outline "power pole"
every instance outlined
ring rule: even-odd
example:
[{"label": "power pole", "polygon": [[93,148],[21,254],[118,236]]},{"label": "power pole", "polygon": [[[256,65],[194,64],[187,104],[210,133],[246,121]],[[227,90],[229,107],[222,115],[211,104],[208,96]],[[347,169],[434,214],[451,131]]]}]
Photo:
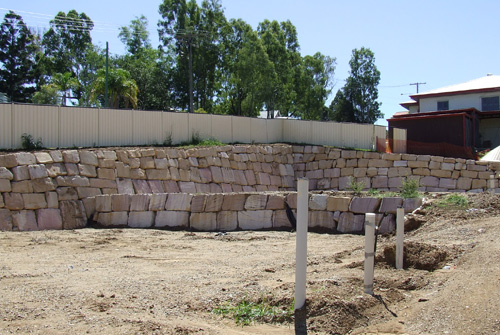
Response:
[{"label": "power pole", "polygon": [[415,82],[417,83],[411,83],[408,85],[410,85],[416,86],[416,92],[418,95],[419,91],[419,87],[420,85],[424,85],[426,84],[425,82],[423,83]]},{"label": "power pole", "polygon": [[107,108],[109,107],[108,100],[108,68],[109,50],[109,45],[107,41],[106,44],[106,62],[105,83],[105,108]]}]

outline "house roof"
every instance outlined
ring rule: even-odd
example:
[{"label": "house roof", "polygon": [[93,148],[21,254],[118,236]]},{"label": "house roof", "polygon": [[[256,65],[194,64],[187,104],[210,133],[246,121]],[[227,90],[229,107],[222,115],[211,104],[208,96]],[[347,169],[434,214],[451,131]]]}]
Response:
[{"label": "house roof", "polygon": [[500,90],[500,76],[496,75],[487,75],[487,76],[476,79],[466,82],[458,84],[448,86],[424,92],[409,96],[413,99],[417,101],[422,98],[453,95],[464,94],[493,91]]}]

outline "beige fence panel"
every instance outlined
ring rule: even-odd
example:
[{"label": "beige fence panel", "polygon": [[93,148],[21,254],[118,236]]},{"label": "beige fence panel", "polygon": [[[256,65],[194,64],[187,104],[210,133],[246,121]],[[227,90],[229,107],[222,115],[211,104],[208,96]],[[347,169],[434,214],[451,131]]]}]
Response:
[{"label": "beige fence panel", "polygon": [[251,139],[250,143],[269,143],[268,136],[267,127],[268,119],[244,118],[248,120],[247,122],[250,126],[251,134]]},{"label": "beige fence panel", "polygon": [[163,132],[162,112],[152,111],[139,111],[135,110],[132,114],[133,138],[133,145],[145,145],[158,144],[162,143],[165,139],[164,130]]},{"label": "beige fence panel", "polygon": [[407,129],[393,128],[393,149],[392,149],[394,153],[406,153],[407,151]]},{"label": "beige fence panel", "polygon": [[311,143],[311,124],[309,121],[293,120],[283,120],[284,123],[283,128],[283,141],[287,143]]},{"label": "beige fence panel", "polygon": [[189,124],[190,140],[193,136],[202,139],[207,139],[212,138],[212,115],[208,114],[201,114],[190,113],[188,116]]},{"label": "beige fence panel", "polygon": [[12,143],[14,148],[21,148],[21,137],[23,133],[30,134],[35,139],[41,138],[42,142],[45,147],[59,147],[58,132],[59,124],[58,107],[50,106],[39,106],[24,104],[15,104],[13,107]]},{"label": "beige fence panel", "polygon": [[274,143],[283,142],[283,130],[284,120],[280,119],[271,119],[267,120],[267,130],[268,142],[266,143]]},{"label": "beige fence panel", "polygon": [[212,115],[212,137],[217,139],[223,143],[233,143],[233,134],[232,117],[223,115]]},{"label": "beige fence panel", "polygon": [[233,132],[233,142],[236,143],[251,143],[251,127],[248,121],[250,119],[244,117],[232,116]]},{"label": "beige fence panel", "polygon": [[171,139],[172,144],[178,144],[183,142],[187,142],[191,140],[189,133],[189,126],[188,113],[164,112],[163,115],[163,128],[166,137]]},{"label": "beige fence panel", "polygon": [[98,109],[70,107],[60,107],[59,130],[59,147],[71,147],[75,146],[86,147],[91,147],[99,144],[99,134]]},{"label": "beige fence panel", "polygon": [[6,104],[2,103],[0,106],[0,149],[9,149],[13,148],[12,139],[12,113],[13,104]]},{"label": "beige fence panel", "polygon": [[322,122],[312,121],[311,124],[312,131],[311,132],[311,144],[318,144],[329,145],[333,146],[338,145],[334,139],[334,133],[332,128],[335,127],[335,123],[331,122]]},{"label": "beige fence panel", "polygon": [[349,148],[364,149],[373,149],[373,125],[368,124],[364,124],[344,123],[342,132],[343,136],[343,147]]},{"label": "beige fence panel", "polygon": [[[375,142],[377,138],[386,139],[387,137],[387,129],[385,126],[375,125],[374,128],[374,140]],[[376,146],[376,141],[375,143],[375,148]]]},{"label": "beige fence panel", "polygon": [[133,110],[99,109],[99,146],[120,146],[131,145],[134,143],[133,134]]}]

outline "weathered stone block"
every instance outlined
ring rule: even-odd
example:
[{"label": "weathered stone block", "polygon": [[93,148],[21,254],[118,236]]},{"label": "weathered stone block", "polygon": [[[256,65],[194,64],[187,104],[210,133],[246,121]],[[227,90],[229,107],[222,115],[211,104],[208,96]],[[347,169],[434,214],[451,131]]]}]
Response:
[{"label": "weathered stone block", "polygon": [[245,205],[246,199],[246,195],[244,194],[234,194],[230,193],[228,194],[224,194],[223,196],[222,211],[239,211],[243,210]]},{"label": "weathered stone block", "polygon": [[155,227],[161,228],[166,227],[178,227],[187,228],[189,225],[189,212],[177,211],[157,211],[156,214],[155,223]]},{"label": "weathered stone block", "polygon": [[49,153],[51,157],[55,163],[62,163],[64,160],[62,153],[60,150],[51,150]]},{"label": "weathered stone block", "polygon": [[78,195],[76,189],[71,187],[58,187],[56,190],[57,193],[60,201],[65,200],[78,200]]},{"label": "weathered stone block", "polygon": [[129,195],[130,199],[130,211],[148,211],[149,207],[150,199],[151,195],[149,194],[136,194],[134,195]]},{"label": "weathered stone block", "polygon": [[[292,228],[291,224],[288,218],[286,210],[276,210],[274,211],[273,212],[273,228]],[[294,212],[294,216],[296,217],[296,211],[292,211]]]},{"label": "weathered stone block", "polygon": [[238,225],[238,216],[237,212],[233,211],[222,211],[218,213],[217,214],[217,222],[216,229],[220,231],[232,231],[237,229]]},{"label": "weathered stone block", "polygon": [[267,200],[268,196],[264,194],[255,194],[248,196],[245,203],[245,209],[248,210],[262,210],[266,208]]},{"label": "weathered stone block", "polygon": [[[36,164],[36,158],[32,153],[24,152],[20,152],[14,154],[17,164],[15,165],[29,165]],[[5,165],[4,165],[6,167],[10,167]]]},{"label": "weathered stone block", "polygon": [[[23,166],[17,166],[12,168],[12,170],[13,178],[1,178],[3,179],[7,179],[17,181],[27,180],[31,178],[30,177],[28,167],[27,165]],[[11,172],[5,168],[2,169],[4,169],[9,172]]]},{"label": "weathered stone block", "polygon": [[63,229],[75,229],[84,228],[87,223],[87,217],[84,206],[82,201],[61,201],[60,206],[60,211],[62,219],[63,225]]},{"label": "weathered stone block", "polygon": [[73,163],[65,163],[65,168],[68,176],[74,176],[79,175],[79,170],[77,164]]},{"label": "weathered stone block", "polygon": [[364,215],[356,215],[351,212],[344,212],[340,214],[339,220],[337,226],[337,231],[343,233],[361,233],[364,228],[364,221],[365,223]]},{"label": "weathered stone block", "polygon": [[180,193],[180,189],[177,182],[173,180],[168,180],[170,181],[164,181],[164,188],[166,193]]},{"label": "weathered stone block", "polygon": [[155,167],[155,163],[153,158],[151,157],[141,157],[140,160],[140,168],[145,170],[148,169],[154,169]]},{"label": "weathered stone block", "polygon": [[148,183],[146,180],[132,180],[133,187],[135,191],[136,194],[151,194],[152,192]]},{"label": "weathered stone block", "polygon": [[389,178],[388,183],[388,187],[391,189],[398,189],[402,187],[402,183],[403,179],[402,177],[396,177],[392,178]]},{"label": "weathered stone block", "polygon": [[24,208],[27,209],[36,209],[47,208],[47,204],[45,196],[45,194],[34,193],[31,193],[27,194],[23,194]]},{"label": "weathered stone block", "polygon": [[191,228],[198,231],[213,231],[217,229],[217,214],[215,213],[192,213],[190,217],[190,228]]},{"label": "weathered stone block", "polygon": [[9,189],[9,185],[2,185],[3,181],[2,183],[0,179],[0,191],[3,192],[9,192],[6,190],[10,190],[11,192],[18,193],[33,193],[33,185],[31,181],[30,180],[26,180],[17,182],[10,182],[11,190]]},{"label": "weathered stone block", "polygon": [[391,213],[395,214],[397,210],[397,208],[402,207],[403,203],[403,199],[398,197],[386,197],[382,199],[380,207],[378,211],[378,212],[385,213]]},{"label": "weathered stone block", "polygon": [[472,184],[472,189],[483,189],[487,187],[487,181],[483,179],[473,179]]},{"label": "weathered stone block", "polygon": [[0,209],[0,231],[12,231],[13,229],[13,224],[11,211],[8,209]]},{"label": "weathered stone block", "polygon": [[135,194],[134,187],[132,181],[133,180],[127,179],[117,178],[116,181],[118,192],[118,193],[123,194]]},{"label": "weathered stone block", "polygon": [[116,176],[119,178],[131,178],[130,166],[122,162],[116,162]]},{"label": "weathered stone block", "polygon": [[84,150],[86,151],[80,151],[80,160],[81,164],[94,166],[94,167],[98,166],[98,160],[97,156],[94,152]]},{"label": "weathered stone block", "polygon": [[457,181],[456,179],[441,178],[439,183],[439,187],[441,188],[452,189],[456,189]]},{"label": "weathered stone block", "polygon": [[106,227],[122,227],[127,226],[128,220],[128,213],[126,212],[109,212],[107,213],[98,213],[96,218],[95,221],[99,224]]},{"label": "weathered stone block", "polygon": [[377,209],[378,209],[380,205],[381,199],[369,197],[362,198],[358,197],[354,197],[351,202],[349,208],[350,211],[354,213],[375,213]]},{"label": "weathered stone block", "polygon": [[99,195],[94,197],[96,202],[96,211],[99,212],[111,212],[112,210],[112,197],[107,195]]},{"label": "weathered stone block", "polygon": [[67,175],[67,173],[65,165],[61,163],[53,163],[55,164],[50,164],[46,165],[48,175],[52,178],[56,178],[58,176],[63,176]]},{"label": "weathered stone block", "polygon": [[10,170],[5,167],[0,167],[0,179],[12,180],[14,177],[13,173]]},{"label": "weathered stone block", "polygon": [[146,211],[144,212],[130,212],[128,216],[128,223],[127,225],[132,228],[148,228],[152,227],[155,221],[155,213],[150,211]]},{"label": "weathered stone block", "polygon": [[90,177],[94,178],[98,176],[97,175],[96,167],[92,165],[80,164],[78,164],[78,166],[79,174],[86,177]]},{"label": "weathered stone block", "polygon": [[0,192],[11,192],[12,190],[12,186],[10,180],[6,179],[0,179]]},{"label": "weathered stone block", "polygon": [[345,212],[349,210],[349,206],[351,199],[352,198],[346,197],[333,197],[329,196],[327,200],[327,210],[331,212],[338,211]]},{"label": "weathered stone block", "polygon": [[194,182],[191,182],[179,181],[178,184],[181,192],[184,193],[196,193],[196,186]]},{"label": "weathered stone block", "polygon": [[112,211],[119,212],[123,211],[127,211],[127,213],[130,209],[130,195],[128,194],[114,194],[109,197],[111,197],[111,201]]},{"label": "weathered stone block", "polygon": [[40,209],[36,210],[36,214],[38,227],[39,230],[59,230],[63,229],[63,223],[60,211],[59,209],[55,209],[49,208],[51,209]]},{"label": "weathered stone block", "polygon": [[181,193],[171,193],[173,194],[169,194],[166,205],[166,207],[165,207],[167,211],[190,211],[191,207],[191,202],[193,195],[189,194]]},{"label": "weathered stone block", "polygon": [[91,178],[90,180],[89,178],[90,183],[90,187],[99,188],[111,188],[116,189],[118,188],[117,183],[115,180],[101,179],[95,178]]},{"label": "weathered stone block", "polygon": [[98,168],[97,171],[98,178],[102,179],[115,180],[116,176],[116,174],[115,169],[107,168]]},{"label": "weathered stone block", "polygon": [[222,194],[208,194],[206,198],[205,211],[208,212],[217,212],[222,210],[222,206],[224,201],[224,195]]},{"label": "weathered stone block", "polygon": [[386,176],[376,176],[372,178],[372,186],[374,189],[387,188],[388,186],[388,177]]},{"label": "weathered stone block", "polygon": [[434,176],[426,176],[420,179],[420,186],[425,187],[438,187],[439,185],[439,178],[438,178]]},{"label": "weathered stone block", "polygon": [[406,198],[408,199],[404,199],[403,205],[405,213],[409,213],[414,211],[415,209],[419,208],[422,204],[422,198]]},{"label": "weathered stone block", "polygon": [[66,151],[62,151],[62,153],[63,159],[65,163],[78,163],[80,162],[80,158],[79,153],[77,150],[64,150]]},{"label": "weathered stone block", "polygon": [[456,188],[462,190],[467,190],[471,189],[472,183],[472,178],[471,178],[462,177],[458,178]]},{"label": "weathered stone block", "polygon": [[156,194],[152,194],[150,199],[149,208],[150,211],[163,211],[165,208],[166,203],[168,194],[164,193],[158,193]]},{"label": "weathered stone block", "polygon": [[435,177],[442,178],[451,178],[452,174],[452,172],[451,171],[437,170],[431,170],[430,174]]},{"label": "weathered stone block", "polygon": [[0,165],[1,167],[12,168],[17,166],[18,164],[15,154],[9,154],[5,155],[0,155]]},{"label": "weathered stone block", "polygon": [[269,210],[254,210],[250,211],[242,211],[238,212],[238,222],[239,228],[246,230],[255,230],[268,228],[272,228],[272,215],[273,211]]},{"label": "weathered stone block", "polygon": [[170,178],[170,174],[168,169],[161,170],[157,169],[149,169],[147,170],[146,171],[146,175],[147,179],[152,180],[169,180]]},{"label": "weathered stone block", "polygon": [[212,177],[214,183],[223,183],[224,181],[221,168],[216,166],[211,166],[210,169]]},{"label": "weathered stone block", "polygon": [[35,231],[39,230],[36,217],[35,212],[34,210],[23,210],[12,215],[12,223],[15,228],[20,231]]},{"label": "weathered stone block", "polygon": [[87,177],[79,176],[58,176],[56,179],[57,185],[63,187],[89,187],[90,185],[89,179]]},{"label": "weathered stone block", "polygon": [[309,201],[309,209],[313,211],[322,211],[326,210],[327,205],[328,195],[326,194],[314,194],[310,196]]},{"label": "weathered stone block", "polygon": [[56,189],[56,187],[51,178],[47,177],[48,178],[37,179],[32,181],[33,191],[37,193],[43,192],[52,191]]},{"label": "weathered stone block", "polygon": [[266,209],[271,210],[281,210],[285,208],[285,196],[280,194],[272,194],[270,195],[269,195],[266,207]]},{"label": "weathered stone block", "polygon": [[333,216],[333,212],[325,211],[310,211],[309,214],[309,221],[308,226],[311,227],[330,229],[332,230],[336,228],[336,223],[334,220]]},{"label": "weathered stone block", "polygon": [[99,159],[98,162],[98,166],[101,168],[108,168],[115,169],[116,167],[116,161],[112,159]]},{"label": "weathered stone block", "polygon": [[385,234],[392,233],[396,228],[396,220],[395,215],[391,214],[385,216],[381,214],[377,214],[376,217],[376,221],[379,222],[379,233],[381,234]]},{"label": "weathered stone block", "polygon": [[162,181],[158,180],[149,180],[148,183],[150,187],[152,193],[165,193],[164,185]]},{"label": "weathered stone block", "polygon": [[77,187],[76,190],[77,190],[78,198],[80,199],[97,196],[102,194],[101,189],[97,188],[89,187]]}]

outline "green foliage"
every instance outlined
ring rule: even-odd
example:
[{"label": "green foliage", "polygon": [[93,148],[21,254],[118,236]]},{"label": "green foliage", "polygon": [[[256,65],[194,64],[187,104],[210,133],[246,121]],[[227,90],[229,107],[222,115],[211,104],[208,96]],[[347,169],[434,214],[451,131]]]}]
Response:
[{"label": "green foliage", "polygon": [[417,198],[419,197],[418,186],[419,188],[418,180],[406,177],[405,177],[403,181],[402,180],[402,185],[400,189],[400,193],[401,197],[405,199],[410,198]]},{"label": "green foliage", "polygon": [[42,140],[43,139],[39,138],[35,140],[32,135],[31,135],[27,133],[23,133],[21,136],[21,145],[24,150],[36,150],[43,149],[43,145]]},{"label": "green foliage", "polygon": [[131,23],[128,27],[124,26],[120,27],[120,31],[119,36],[121,40],[127,47],[128,52],[133,55],[137,55],[141,50],[152,48],[149,39],[148,22],[147,18],[143,15],[142,15],[131,21]]},{"label": "green foliage", "polygon": [[39,91],[34,94],[33,99],[33,103],[39,104],[58,105],[60,104],[61,98],[60,100],[59,88],[54,84],[48,84],[42,86]]},{"label": "green foliage", "polygon": [[187,142],[182,142],[179,146],[186,147],[195,147],[214,146],[220,146],[224,145],[223,143],[218,140],[213,138],[203,139],[200,136],[198,132],[196,132],[192,134],[192,136],[191,141]]},{"label": "green foliage", "polygon": [[244,299],[234,306],[230,305],[229,303],[223,306],[216,308],[211,311],[215,314],[222,315],[225,317],[232,317],[238,325],[244,326],[256,322],[291,322],[294,311],[293,302],[291,305],[282,307],[274,306],[270,305],[265,299],[257,303],[248,301],[249,300]]},{"label": "green foliage", "polygon": [[332,111],[332,116],[334,120],[342,122],[369,123],[373,123],[384,115],[380,112],[380,103],[377,101],[378,97],[378,85],[380,81],[380,73],[375,65],[374,53],[369,49],[364,47],[359,50],[355,48],[352,53],[352,57],[349,63],[351,69],[345,85],[337,94],[330,107]]},{"label": "green foliage", "polygon": [[353,194],[359,195],[362,191],[364,187],[364,183],[362,182],[358,182],[355,178],[351,176],[350,179],[350,181],[347,187],[347,188],[353,192],[355,193]]},{"label": "green foliage", "polygon": [[[131,77],[129,72],[120,68],[113,68],[108,70],[108,107],[114,108],[118,108],[122,107],[127,108],[131,107],[136,108],[138,101],[137,99],[138,89],[136,82]],[[98,76],[94,84],[94,88],[92,92],[92,98],[94,102],[101,101],[105,105],[104,97],[105,93],[106,75],[105,69],[100,69],[98,72]]]},{"label": "green foliage", "polygon": [[36,65],[35,60],[36,49],[37,49],[35,36],[31,33],[21,17],[12,11],[5,14],[4,19],[0,27],[0,92],[5,93],[11,102],[29,102],[34,91],[33,83],[35,82],[34,74]]},{"label": "green foliage", "polygon": [[435,201],[435,206],[443,208],[452,209],[464,209],[468,208],[469,202],[468,204],[468,199],[465,195],[457,194],[451,194],[442,199],[441,199],[436,202]]}]

